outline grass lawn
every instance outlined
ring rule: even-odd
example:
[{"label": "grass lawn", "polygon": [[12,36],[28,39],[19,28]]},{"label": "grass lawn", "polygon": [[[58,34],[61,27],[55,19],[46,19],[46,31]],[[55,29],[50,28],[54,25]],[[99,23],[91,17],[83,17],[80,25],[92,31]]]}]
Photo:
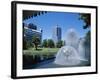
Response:
[{"label": "grass lawn", "polygon": [[60,48],[38,48],[38,50],[35,50],[35,48],[31,48],[27,50],[23,50],[24,54],[29,55],[53,55],[57,53],[59,49]]}]

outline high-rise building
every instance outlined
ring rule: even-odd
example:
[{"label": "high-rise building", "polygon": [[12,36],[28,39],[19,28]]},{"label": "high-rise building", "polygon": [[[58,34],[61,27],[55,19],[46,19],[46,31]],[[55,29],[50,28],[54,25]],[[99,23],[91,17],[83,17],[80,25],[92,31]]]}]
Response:
[{"label": "high-rise building", "polygon": [[61,37],[62,34],[61,27],[59,27],[58,25],[53,28],[53,33],[52,38],[55,44],[59,41],[60,41],[62,36]]}]

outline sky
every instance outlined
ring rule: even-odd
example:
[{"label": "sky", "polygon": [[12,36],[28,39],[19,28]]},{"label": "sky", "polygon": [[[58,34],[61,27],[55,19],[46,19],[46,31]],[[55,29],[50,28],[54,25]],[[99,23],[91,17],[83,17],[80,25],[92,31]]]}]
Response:
[{"label": "sky", "polygon": [[37,25],[38,30],[41,29],[43,30],[43,36],[42,34],[44,40],[45,39],[52,39],[53,32],[53,28],[58,25],[60,28],[61,26],[62,32],[62,40],[65,40],[67,31],[72,28],[76,30],[78,35],[80,36],[78,37],[82,37],[85,36],[85,35],[87,31],[87,29],[83,29],[84,22],[82,21],[84,20],[79,20],[79,14],[77,13],[63,12],[47,12],[47,13],[39,15],[39,16],[27,19],[28,20],[24,20],[24,23],[28,23],[26,24],[32,23],[36,25]]}]

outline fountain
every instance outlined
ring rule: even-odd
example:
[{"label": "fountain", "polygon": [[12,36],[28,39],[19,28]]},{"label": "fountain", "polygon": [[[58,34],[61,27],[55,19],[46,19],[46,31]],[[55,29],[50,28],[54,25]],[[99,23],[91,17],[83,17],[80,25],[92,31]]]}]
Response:
[{"label": "fountain", "polygon": [[85,58],[85,54],[84,47],[83,42],[84,44],[84,39],[79,39],[79,38],[76,31],[73,29],[69,29],[67,33],[66,39],[65,42],[65,46],[61,47],[58,52],[55,59],[54,63],[60,65],[65,65],[70,66],[77,65],[81,64],[82,61],[87,61]]}]

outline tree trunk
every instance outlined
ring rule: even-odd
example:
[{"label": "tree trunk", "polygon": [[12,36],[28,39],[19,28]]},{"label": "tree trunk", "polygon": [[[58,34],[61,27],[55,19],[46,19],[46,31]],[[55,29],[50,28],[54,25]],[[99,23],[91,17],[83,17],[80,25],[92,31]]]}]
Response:
[{"label": "tree trunk", "polygon": [[35,49],[37,50],[37,45],[35,45]]}]

